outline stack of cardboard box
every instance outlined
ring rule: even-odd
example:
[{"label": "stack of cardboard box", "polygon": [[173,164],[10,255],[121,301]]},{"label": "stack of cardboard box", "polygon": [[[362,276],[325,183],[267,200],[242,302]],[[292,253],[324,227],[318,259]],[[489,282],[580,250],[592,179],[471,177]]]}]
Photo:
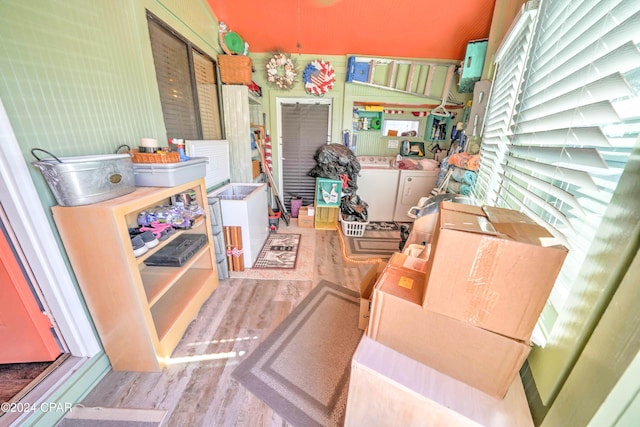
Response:
[{"label": "stack of cardboard box", "polygon": [[382,270],[374,285],[367,331],[367,336],[413,359],[495,397],[503,398],[517,375],[530,350],[531,335],[568,251],[545,229],[520,212],[500,208],[482,207],[443,202],[434,231],[428,260],[420,260],[397,253],[383,268],[376,266],[375,271]]}]

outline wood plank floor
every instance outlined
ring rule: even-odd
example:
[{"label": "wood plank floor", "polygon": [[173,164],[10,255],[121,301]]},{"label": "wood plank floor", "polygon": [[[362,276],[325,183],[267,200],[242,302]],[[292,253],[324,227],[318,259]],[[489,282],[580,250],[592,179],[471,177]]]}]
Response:
[{"label": "wood plank floor", "polygon": [[[342,255],[337,233],[333,231],[316,230],[315,267],[313,280],[262,280],[234,278],[222,281],[189,328],[172,357],[172,364],[160,373],[110,372],[82,401],[85,406],[155,409],[168,410],[165,426],[289,426],[281,417],[231,378],[231,373],[243,358],[265,339],[313,288],[323,279],[357,291],[360,280],[371,264],[347,262]],[[281,226],[280,233],[295,232],[295,221],[290,228]]]}]

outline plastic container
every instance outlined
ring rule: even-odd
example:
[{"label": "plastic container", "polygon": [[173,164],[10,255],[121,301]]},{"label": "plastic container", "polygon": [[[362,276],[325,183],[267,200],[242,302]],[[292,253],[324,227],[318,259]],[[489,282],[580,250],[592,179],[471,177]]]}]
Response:
[{"label": "plastic container", "polygon": [[[117,154],[64,157],[58,157],[44,150],[35,148],[30,151],[37,161],[31,163],[41,171],[59,205],[64,206],[75,206],[92,204],[111,199],[133,192],[135,189],[133,167],[130,154]],[[51,158],[41,159],[35,154],[39,151],[48,154]]]},{"label": "plastic container", "polygon": [[163,266],[178,267],[183,265],[201,248],[207,243],[207,239],[206,235],[200,234],[184,234],[177,237],[157,252],[145,260],[144,263],[149,266]]},{"label": "plastic container", "polygon": [[135,182],[135,186],[144,187],[172,187],[186,183],[204,177],[206,173],[206,169],[207,159],[203,157],[192,157],[191,159],[183,162],[162,164],[138,163],[133,163],[133,174]]},{"label": "plastic container", "polygon": [[291,210],[291,216],[294,218],[298,218],[300,206],[301,208],[303,203],[303,198],[291,198],[290,202]]},{"label": "plastic container", "polygon": [[369,221],[365,222],[351,221],[345,221],[341,216],[340,220],[343,234],[348,237],[362,237],[366,231],[366,227],[369,223]]}]

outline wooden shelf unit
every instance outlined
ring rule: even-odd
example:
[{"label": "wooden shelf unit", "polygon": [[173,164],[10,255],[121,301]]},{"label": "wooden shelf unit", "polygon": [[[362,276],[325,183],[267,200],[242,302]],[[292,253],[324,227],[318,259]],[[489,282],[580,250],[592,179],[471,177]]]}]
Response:
[{"label": "wooden shelf unit", "polygon": [[[203,178],[195,181],[171,188],[138,187],[134,192],[124,196],[91,205],[68,207],[56,206],[52,208],[53,216],[89,310],[113,369],[123,371],[159,371],[164,367],[188,326],[196,317],[201,307],[218,285],[218,281],[205,183]],[[128,229],[136,227],[138,214],[147,209],[170,202],[171,196],[187,191],[195,191],[198,204],[202,207],[207,218],[194,228],[177,232],[140,257],[134,256]],[[146,266],[143,261],[183,233],[205,234],[208,243],[181,267]]]}]

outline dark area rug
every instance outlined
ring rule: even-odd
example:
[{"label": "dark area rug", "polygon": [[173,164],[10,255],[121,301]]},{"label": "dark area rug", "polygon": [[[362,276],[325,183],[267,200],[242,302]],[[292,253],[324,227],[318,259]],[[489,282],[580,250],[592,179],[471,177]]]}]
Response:
[{"label": "dark area rug", "polygon": [[308,427],[342,426],[344,422],[351,359],[363,332],[358,329],[359,305],[359,293],[323,280],[311,292],[277,328],[235,369],[232,376],[292,425]]},{"label": "dark area rug", "polygon": [[295,269],[296,265],[297,257],[301,236],[300,234],[288,234],[270,233],[261,251],[252,268],[257,269]]},{"label": "dark area rug", "polygon": [[392,231],[399,230],[399,226],[396,222],[388,221],[373,221],[366,225],[366,231]]},{"label": "dark area rug", "polygon": [[338,230],[339,238],[342,248],[343,256],[348,260],[355,262],[372,262],[388,260],[394,252],[399,252],[401,239],[399,230],[365,230],[363,237],[355,237],[345,236],[340,228]]}]

